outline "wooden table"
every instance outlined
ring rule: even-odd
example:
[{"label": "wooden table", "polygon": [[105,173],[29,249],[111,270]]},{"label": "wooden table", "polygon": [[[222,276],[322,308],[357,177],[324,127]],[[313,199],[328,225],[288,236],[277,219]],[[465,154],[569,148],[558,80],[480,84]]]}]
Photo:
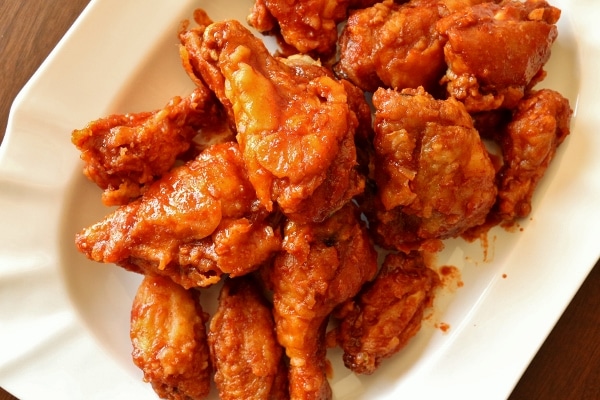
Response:
[{"label": "wooden table", "polygon": [[[599,261],[535,357],[512,393],[510,400],[525,399],[600,399],[600,263]],[[10,106],[15,96],[87,4],[89,0],[1,0],[0,5],[0,92],[0,141],[4,135]],[[0,400],[15,400],[13,396],[0,389]]]}]

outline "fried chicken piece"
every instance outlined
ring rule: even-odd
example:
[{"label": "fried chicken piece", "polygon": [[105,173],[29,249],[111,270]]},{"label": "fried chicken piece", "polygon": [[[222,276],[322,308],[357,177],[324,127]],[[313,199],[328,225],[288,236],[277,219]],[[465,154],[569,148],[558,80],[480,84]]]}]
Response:
[{"label": "fried chicken piece", "polygon": [[359,5],[360,10],[351,13],[339,38],[340,52],[339,62],[333,67],[337,75],[347,79],[365,91],[372,92],[381,87],[398,89],[424,87],[431,93],[442,92],[439,82],[446,70],[443,47],[446,41],[436,30],[436,22],[444,16],[466,7],[483,2],[485,0],[415,0],[408,2],[395,2],[391,0],[380,2],[366,1]]},{"label": "fried chicken piece", "polygon": [[271,212],[275,202],[288,218],[306,221],[321,221],[337,210],[364,188],[364,181],[355,168],[357,164],[354,136],[358,123],[357,116],[349,106],[349,97],[344,84],[337,81],[321,67],[286,63],[270,55],[263,43],[237,21],[225,21],[209,25],[204,31],[202,39],[198,38],[196,31],[190,30],[180,35],[193,66],[225,106],[233,113],[238,133],[237,137],[251,181],[263,206]]},{"label": "fried chicken piece", "polygon": [[337,38],[337,25],[346,18],[349,0],[256,0],[247,20],[250,25],[259,31],[265,33],[280,33],[284,41],[301,53],[314,53],[327,56],[335,54]]},{"label": "fried chicken piece", "polygon": [[399,89],[423,86],[430,91],[436,88],[446,69],[443,48],[444,42],[434,27],[440,16],[440,7],[434,1],[397,4],[390,0],[372,6],[351,14],[340,36],[340,58],[334,69],[339,76],[349,80],[365,91],[373,92],[380,87],[387,87]]},{"label": "fried chicken piece", "polygon": [[86,127],[72,132],[72,142],[81,152],[81,157],[85,164],[83,171],[86,176],[104,190],[102,200],[105,205],[122,205],[140,196],[152,182],[172,168],[176,160],[190,149],[194,137],[204,128],[208,133],[212,127],[221,123],[222,113],[212,93],[204,86],[199,86],[186,98],[175,97],[162,109],[151,112],[143,112],[120,115],[116,114],[90,122]]},{"label": "fried chicken piece", "polygon": [[504,166],[500,173],[500,180],[498,198],[498,211],[504,220],[512,220],[527,216],[531,211],[531,202],[535,188],[547,169],[556,152],[557,148],[570,133],[570,123],[572,112],[568,100],[559,93],[549,89],[543,89],[528,94],[524,99],[519,102],[511,120],[501,141],[504,162]]},{"label": "fried chicken piece", "polygon": [[154,390],[161,398],[175,400],[197,400],[205,398],[210,390],[212,371],[209,358],[209,351],[205,326],[209,316],[202,310],[199,300],[199,292],[185,289],[165,277],[153,276],[145,276],[140,285],[132,305],[130,335],[133,347],[132,355],[135,365],[143,371],[145,380],[151,384]]},{"label": "fried chicken piece", "polygon": [[439,239],[457,236],[470,227],[483,223],[496,198],[495,169],[472,121],[463,104],[452,98],[445,100],[437,100],[420,88],[399,92],[388,89],[378,89],[372,98],[375,109],[375,180],[377,185],[376,216],[372,221],[377,239],[382,246],[403,251],[422,248],[432,250],[440,247]]},{"label": "fried chicken piece", "polygon": [[545,74],[543,67],[550,57],[551,47],[557,36],[557,28],[555,24],[560,16],[560,10],[541,0],[528,0],[524,2],[507,0],[500,4],[486,3],[469,7],[445,17],[437,23],[437,31],[447,39],[444,51],[448,69],[444,80],[447,84],[447,93],[464,102],[469,112],[476,112],[496,109],[501,107],[514,108],[526,91],[542,79]]},{"label": "fried chicken piece", "polygon": [[[349,81],[341,78],[339,82],[343,85],[347,95],[347,100],[349,108],[356,116],[358,123],[355,132],[356,151],[359,152],[364,149],[358,147],[372,140],[373,135],[371,109],[366,100],[364,91]],[[307,81],[313,80],[325,76],[335,78],[334,73],[328,68],[324,67],[321,63],[306,55],[293,55],[288,57],[278,57],[277,59],[288,66],[292,67],[296,76]]]},{"label": "fried chicken piece", "polygon": [[119,208],[103,220],[80,232],[75,239],[78,249],[92,260],[117,264],[131,271],[168,276],[183,287],[207,286],[218,281],[223,272],[237,277],[256,269],[275,252],[279,250],[281,239],[278,231],[273,229],[266,219],[267,213],[257,205],[256,195],[249,181],[237,143],[225,143],[210,147],[193,160],[173,170],[151,185],[141,198]]},{"label": "fried chicken piece", "polygon": [[388,254],[375,280],[366,284],[356,298],[348,301],[337,311],[336,316],[342,320],[334,332],[337,342],[344,351],[343,359],[346,367],[359,374],[372,374],[384,359],[390,357],[401,350],[420,329],[425,309],[432,305],[435,289],[439,283],[439,278],[436,272],[426,266],[422,256],[418,253],[404,254]]},{"label": "fried chicken piece", "polygon": [[[252,279],[241,277],[226,280],[219,296],[218,308],[211,321],[208,337],[212,363],[215,370],[215,381],[219,394],[221,400],[253,399],[284,399],[289,398],[287,391],[287,368],[282,357],[284,351],[277,341],[271,306],[265,300],[258,286]],[[283,381],[284,385],[279,384]]]},{"label": "fried chicken piece", "polygon": [[290,361],[290,394],[292,399],[331,399],[331,391],[326,374],[326,354],[325,331],[329,315],[335,307],[355,295],[363,284],[374,276],[377,269],[376,254],[355,206],[350,203],[322,223],[302,224],[289,220],[284,229],[284,250],[275,259],[272,274],[274,313],[278,340],[285,348]]}]

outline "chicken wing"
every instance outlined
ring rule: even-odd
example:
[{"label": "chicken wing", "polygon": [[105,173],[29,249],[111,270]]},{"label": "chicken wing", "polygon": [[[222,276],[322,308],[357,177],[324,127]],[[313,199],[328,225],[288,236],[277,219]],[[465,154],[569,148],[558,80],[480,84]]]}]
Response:
[{"label": "chicken wing", "polygon": [[146,276],[140,284],[132,306],[130,335],[133,347],[132,357],[135,364],[143,371],[145,381],[150,383],[155,391],[161,398],[175,400],[199,400],[205,398],[210,390],[212,369],[211,369],[205,324],[209,316],[203,312],[199,300],[199,293],[193,290],[186,290],[166,277]]},{"label": "chicken wing", "polygon": [[444,80],[447,84],[448,94],[464,102],[468,110],[472,112],[515,107],[526,91],[545,76],[543,68],[550,56],[551,47],[557,36],[557,28],[555,24],[560,16],[560,10],[541,0],[514,1],[506,0],[500,4],[486,3],[465,8],[444,18],[437,23],[437,31],[447,39],[444,49],[448,69]]},{"label": "chicken wing", "polygon": [[496,198],[495,169],[464,105],[452,98],[445,100],[436,100],[420,88],[399,92],[388,89],[378,89],[372,98],[375,109],[375,181],[377,185],[377,209],[373,224],[376,235],[381,245],[387,248],[402,250],[418,249],[423,246],[431,250],[440,246],[439,239],[457,236],[470,227],[483,223]]},{"label": "chicken wing", "polygon": [[284,251],[275,258],[272,276],[274,311],[278,340],[285,348],[290,361],[290,394],[292,399],[331,399],[331,391],[326,374],[326,354],[325,331],[329,315],[335,307],[356,294],[364,282],[372,278],[376,270],[376,254],[354,205],[350,203],[322,223],[301,224],[289,220],[284,229]]},{"label": "chicken wing", "polygon": [[281,241],[279,232],[269,225],[266,212],[257,205],[256,195],[248,179],[237,143],[226,143],[209,147],[195,159],[175,169],[150,186],[142,198],[121,207],[101,221],[77,234],[76,241],[79,250],[95,261],[115,263],[132,271],[169,276],[184,287],[207,286],[216,282],[222,273],[238,276],[252,271],[279,249]]},{"label": "chicken wing", "polygon": [[225,21],[209,25],[203,32],[203,37],[199,38],[196,31],[190,30],[180,36],[194,67],[234,116],[237,130],[237,137],[251,181],[262,204],[270,211],[275,202],[288,218],[318,221],[323,220],[364,189],[364,181],[355,168],[357,163],[354,136],[358,123],[357,116],[350,107],[346,87],[321,68],[322,75],[314,76],[316,69],[299,68],[270,55],[262,42],[237,21]]},{"label": "chicken wing", "polygon": [[557,92],[547,89],[531,92],[519,103],[501,141],[504,162],[504,166],[500,172],[500,184],[498,196],[498,207],[500,216],[505,220],[511,220],[527,216],[531,211],[531,202],[535,188],[547,169],[555,154],[557,148],[570,133],[570,121],[572,113],[568,100]]},{"label": "chicken wing", "polygon": [[366,284],[356,298],[348,301],[335,314],[341,321],[335,332],[337,342],[344,351],[343,359],[346,367],[359,374],[372,374],[384,359],[390,357],[401,350],[420,329],[424,311],[428,307],[432,305],[435,289],[440,281],[436,272],[426,266],[421,255],[417,253],[405,254],[388,254],[375,280]]},{"label": "chicken wing", "polygon": [[214,379],[219,393],[219,398],[223,400],[251,399],[282,400],[289,398],[287,391],[287,368],[282,357],[284,351],[277,341],[271,306],[267,304],[259,288],[252,279],[241,277],[226,280],[220,293],[218,309],[211,320],[208,338],[215,375]]},{"label": "chicken wing", "polygon": [[438,84],[446,69],[443,48],[445,42],[434,28],[440,17],[440,7],[435,1],[397,4],[391,0],[387,0],[371,7],[351,13],[340,37],[340,58],[334,68],[338,76],[346,78],[365,91],[374,92],[379,86],[399,89],[423,86],[429,91],[437,90]]},{"label": "chicken wing", "polygon": [[349,0],[256,0],[250,14],[247,19],[251,26],[264,33],[280,33],[284,41],[301,53],[314,53],[327,56],[332,56],[335,52],[338,35],[337,25],[346,18]]},{"label": "chicken wing", "polygon": [[85,128],[72,131],[72,141],[81,152],[81,158],[85,162],[84,174],[104,191],[101,199],[105,205],[121,205],[140,196],[152,182],[172,168],[177,158],[184,154],[190,147],[194,138],[202,129],[221,124],[222,113],[212,93],[202,85],[185,98],[176,96],[162,109],[154,111],[110,116],[90,122]]}]

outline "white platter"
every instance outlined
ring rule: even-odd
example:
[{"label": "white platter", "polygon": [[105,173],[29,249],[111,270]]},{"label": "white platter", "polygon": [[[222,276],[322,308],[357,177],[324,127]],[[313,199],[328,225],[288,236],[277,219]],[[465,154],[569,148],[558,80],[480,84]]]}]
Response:
[{"label": "white platter", "polygon": [[[180,21],[191,17],[194,7],[203,7],[213,19],[234,18],[244,21],[252,1],[172,0],[93,0],[14,102],[0,156],[0,385],[22,399],[156,399],[155,394],[130,361],[129,316],[131,301],[140,277],[113,266],[89,262],[74,248],[73,234],[109,212],[99,202],[99,190],[82,176],[79,155],[70,142],[70,131],[108,113],[141,111],[161,107],[172,95],[188,93],[192,86],[179,63],[176,32]],[[450,241],[437,263],[458,266],[464,286],[438,298],[435,313],[407,348],[370,377],[355,377],[334,360],[333,387],[336,399],[420,399],[443,398],[485,399],[506,398],[600,255],[600,136],[596,131],[600,123],[600,30],[596,29],[600,16],[600,4],[594,0],[552,0],[563,11],[545,85],[566,94],[575,110],[571,136],[564,142],[536,194],[532,216],[521,223],[522,231],[509,233],[497,228],[490,233],[487,253],[480,242]],[[445,333],[434,327],[436,322],[446,322],[451,328]]]}]

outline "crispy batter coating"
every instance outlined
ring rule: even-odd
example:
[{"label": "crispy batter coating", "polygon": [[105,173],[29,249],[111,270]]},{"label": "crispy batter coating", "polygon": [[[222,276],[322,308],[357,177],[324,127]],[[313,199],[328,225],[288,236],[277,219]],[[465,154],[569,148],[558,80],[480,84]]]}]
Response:
[{"label": "crispy batter coating", "polygon": [[175,400],[197,400],[205,398],[210,390],[212,368],[211,370],[205,324],[209,316],[203,312],[199,300],[199,292],[184,289],[167,278],[156,276],[146,276],[140,284],[132,306],[130,335],[133,347],[132,357],[135,364],[143,371],[145,381],[150,383],[155,391],[161,398]]},{"label": "crispy batter coating", "polygon": [[[219,393],[219,398],[223,400],[252,399],[284,399],[289,398],[287,391],[287,368],[282,357],[283,351],[276,338],[274,321],[271,307],[265,300],[256,282],[246,276],[226,280],[220,293],[218,309],[211,320],[208,338],[215,375],[214,379]],[[279,384],[283,381],[284,385]]]},{"label": "crispy batter coating", "polygon": [[454,99],[436,100],[420,88],[399,92],[388,89],[378,89],[372,98],[375,109],[375,181],[377,185],[376,217],[373,224],[378,239],[384,247],[401,250],[417,248],[430,242],[459,235],[468,228],[483,223],[496,198],[495,169],[469,115],[462,104]]},{"label": "crispy batter coating", "polygon": [[[278,56],[271,55],[262,41],[236,20],[215,22],[200,8],[194,12],[195,27],[185,20],[179,30],[181,64],[197,88],[188,97],[175,97],[161,110],[101,118],[72,133],[72,141],[82,153],[85,175],[103,189],[103,203],[121,207],[75,236],[78,249],[92,260],[114,264],[145,275],[133,302],[130,331],[134,362],[160,397],[178,400],[202,399],[208,394],[213,376],[221,399],[332,399],[326,346],[336,344],[342,347],[344,364],[357,374],[372,374],[385,359],[400,351],[420,329],[424,311],[431,305],[440,277],[425,264],[422,251],[440,251],[444,239],[461,235],[468,239],[493,225],[529,215],[534,189],[568,133],[572,111],[567,100],[552,90],[531,91],[543,77],[561,11],[542,0],[256,0],[247,21],[259,31],[281,39]],[[210,317],[201,309],[199,289],[217,282],[226,275],[208,335],[205,326]],[[333,66],[339,24],[350,14],[340,39],[339,62]],[[377,254],[373,242],[390,251],[377,274]],[[489,154],[481,138],[498,143],[502,157]],[[332,316],[338,323],[331,332],[325,332]],[[366,101],[365,92],[374,92],[371,105]]]},{"label": "crispy batter coating", "polygon": [[437,31],[448,39],[444,48],[445,58],[448,68],[445,78],[448,94],[464,102],[470,112],[490,110],[502,107],[513,108],[524,95],[525,91],[530,88],[544,77],[543,67],[549,58],[551,46],[557,36],[556,23],[560,16],[560,10],[541,0],[528,0],[524,2],[505,0],[501,4],[487,3],[465,8],[444,18],[437,23]]},{"label": "crispy batter coating", "polygon": [[162,109],[151,112],[144,112],[119,115],[113,115],[90,122],[85,128],[72,131],[72,141],[81,152],[81,158],[85,162],[84,174],[104,190],[102,200],[105,205],[120,205],[140,196],[153,181],[171,169],[177,158],[183,155],[190,147],[193,139],[201,129],[222,124],[218,121],[223,118],[213,94],[204,86],[199,86],[188,96],[184,98],[176,96]]},{"label": "crispy batter coating", "polygon": [[380,87],[387,87],[399,89],[423,86],[430,91],[438,86],[438,82],[444,74],[446,67],[444,60],[443,46],[445,42],[435,29],[435,24],[439,20],[441,7],[434,1],[397,4],[391,0],[387,0],[371,7],[351,13],[340,37],[340,60],[335,66],[335,70],[338,75],[347,79],[366,91],[373,92]]},{"label": "crispy batter coating", "polygon": [[390,357],[402,349],[420,329],[424,310],[432,304],[435,287],[440,283],[436,272],[426,266],[421,255],[417,253],[405,254],[388,254],[375,280],[365,285],[357,297],[345,303],[337,313],[341,321],[335,331],[337,342],[344,351],[343,359],[346,367],[359,374],[372,374],[384,359]]},{"label": "crispy batter coating", "polygon": [[280,33],[284,41],[301,53],[315,53],[325,55],[331,55],[335,53],[337,38],[337,24],[344,20],[347,14],[348,0],[256,0],[247,19],[249,24],[262,33]]},{"label": "crispy batter coating", "polygon": [[290,394],[292,399],[331,399],[331,390],[326,375],[326,354],[325,331],[329,315],[335,307],[356,294],[362,285],[374,276],[376,269],[376,254],[354,205],[349,204],[322,223],[302,224],[288,220],[284,230],[284,251],[276,257],[272,273],[273,299],[278,342],[283,345],[290,360]]},{"label": "crispy batter coating", "polygon": [[209,147],[195,159],[175,169],[150,186],[142,198],[119,208],[104,219],[79,233],[75,239],[79,250],[95,261],[116,263],[129,270],[169,276],[183,287],[206,286],[216,282],[222,273],[228,273],[234,276],[242,275],[255,269],[280,248],[280,235],[265,220],[266,212],[256,206],[256,195],[248,179],[237,143],[226,143]]},{"label": "crispy batter coating", "polygon": [[[321,221],[363,190],[364,181],[355,168],[357,164],[354,136],[359,120],[349,104],[349,97],[344,84],[336,80],[322,68],[298,67],[298,60],[292,65],[271,56],[262,42],[237,21],[225,21],[209,25],[204,31],[202,40],[193,29],[184,33],[181,37],[192,64],[226,107],[233,113],[238,133],[237,137],[251,181],[262,204],[271,212],[274,202],[291,219]],[[315,74],[318,69],[323,74]]]},{"label": "crispy batter coating", "polygon": [[512,118],[501,141],[504,162],[504,166],[500,173],[500,183],[498,197],[498,203],[499,213],[505,221],[527,216],[531,211],[531,202],[535,188],[547,169],[556,152],[557,147],[561,144],[570,132],[570,121],[572,113],[568,100],[556,91],[545,89],[530,93],[519,102]]}]

